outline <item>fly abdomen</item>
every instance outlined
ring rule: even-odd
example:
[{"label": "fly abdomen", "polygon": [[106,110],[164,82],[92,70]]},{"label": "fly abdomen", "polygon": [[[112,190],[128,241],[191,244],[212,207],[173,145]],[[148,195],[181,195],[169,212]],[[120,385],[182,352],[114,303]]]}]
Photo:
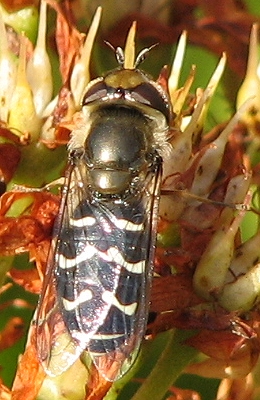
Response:
[{"label": "fly abdomen", "polygon": [[148,239],[144,233],[147,222],[147,217],[142,204],[138,198],[115,205],[112,201],[100,204],[96,202],[83,201],[76,208],[68,227],[61,232],[58,250],[58,259],[56,275],[56,282],[64,321],[71,335],[76,338],[83,334],[87,334],[86,346],[92,351],[102,354],[104,343],[115,350],[131,336],[134,325],[140,297],[142,293],[147,255]]},{"label": "fly abdomen", "polygon": [[109,351],[114,351],[127,342],[134,333],[133,330],[136,320],[136,314],[142,289],[143,274],[145,273],[144,269],[138,273],[132,273],[123,268],[122,268],[119,279],[118,287],[115,295],[113,304],[109,310],[108,314],[105,320],[91,340],[89,346],[89,350],[97,355],[102,355]]},{"label": "fly abdomen", "polygon": [[103,325],[99,328],[97,332],[90,341],[88,347],[89,351],[97,356],[101,356],[109,352],[114,352],[121,346],[125,344],[127,340],[129,340],[131,333],[131,327],[133,326],[135,313],[130,315],[120,310],[116,307],[112,306]]}]

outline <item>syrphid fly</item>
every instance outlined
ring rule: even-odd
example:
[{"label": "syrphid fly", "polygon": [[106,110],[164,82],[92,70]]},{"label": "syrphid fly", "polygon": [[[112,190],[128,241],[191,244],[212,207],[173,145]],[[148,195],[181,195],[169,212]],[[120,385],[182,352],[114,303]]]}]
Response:
[{"label": "syrphid fly", "polygon": [[156,233],[156,226],[161,178],[163,153],[168,136],[170,113],[168,97],[162,87],[137,68],[145,52],[141,52],[132,68],[125,68],[122,48],[117,50],[118,68],[93,81],[87,86],[82,100],[81,123],[72,131],[68,149],[68,159],[60,209],[54,228],[52,248],[49,255],[47,272],[43,287],[36,318],[37,349],[40,360],[49,374],[58,375],[70,367],[84,350],[88,351],[99,373],[109,381],[116,381],[133,365],[146,329]]}]

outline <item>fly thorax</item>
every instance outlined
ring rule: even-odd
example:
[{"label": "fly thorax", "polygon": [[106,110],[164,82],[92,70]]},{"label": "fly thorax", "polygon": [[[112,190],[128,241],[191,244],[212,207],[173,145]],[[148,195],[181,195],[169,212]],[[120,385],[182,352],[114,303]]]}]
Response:
[{"label": "fly thorax", "polygon": [[147,163],[147,155],[150,151],[149,136],[149,122],[147,118],[137,110],[131,108],[119,106],[111,106],[99,110],[94,118],[87,138],[85,142],[85,160],[88,166],[89,181],[94,190],[104,194],[116,194],[127,190],[138,175],[145,167]]}]

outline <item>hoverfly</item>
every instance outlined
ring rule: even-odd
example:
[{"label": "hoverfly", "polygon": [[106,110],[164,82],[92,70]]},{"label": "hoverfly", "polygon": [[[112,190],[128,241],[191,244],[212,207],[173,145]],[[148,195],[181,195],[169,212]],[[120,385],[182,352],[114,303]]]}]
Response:
[{"label": "hoverfly", "polygon": [[37,349],[39,357],[47,372],[52,375],[60,374],[72,365],[84,350],[88,351],[99,373],[109,381],[115,381],[128,371],[135,360],[146,328],[156,233],[156,226],[162,167],[162,153],[167,141],[170,115],[170,104],[164,89],[138,68],[145,52],[141,52],[133,69],[124,68],[122,59],[123,49],[117,49],[118,68],[91,82],[87,87],[82,100],[82,123],[72,131],[68,149],[68,159],[60,209],[54,228],[52,248],[49,255],[47,271],[38,308],[36,321]]}]

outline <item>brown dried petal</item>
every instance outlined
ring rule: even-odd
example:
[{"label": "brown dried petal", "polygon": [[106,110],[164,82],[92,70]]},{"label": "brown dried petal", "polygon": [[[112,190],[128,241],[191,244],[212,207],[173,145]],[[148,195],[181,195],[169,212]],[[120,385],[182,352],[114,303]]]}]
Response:
[{"label": "brown dried petal", "polygon": [[12,268],[9,272],[9,276],[11,277],[14,282],[21,286],[26,290],[36,294],[39,294],[42,286],[42,281],[39,276],[39,274],[36,268],[33,268],[29,270],[18,270],[14,268]]},{"label": "brown dried petal", "polygon": [[[8,192],[3,195],[0,199],[0,254],[5,255],[12,255],[30,251],[32,257],[36,257],[38,254],[40,265],[46,258],[46,250],[50,241],[53,224],[58,211],[59,203],[59,197],[49,193],[41,192],[30,193]],[[18,217],[5,217],[6,212],[8,211],[15,201],[26,196],[32,197],[34,201],[26,212],[31,214],[30,216],[26,215],[22,215]],[[34,249],[39,245],[39,250]]]},{"label": "brown dried petal", "polygon": [[68,78],[70,69],[73,61],[78,53],[83,36],[80,33],[73,25],[71,21],[71,15],[69,7],[69,1],[65,2],[65,6],[64,8],[56,2],[52,0],[48,0],[48,3],[54,8],[57,13],[56,36],[56,40],[59,57],[60,69],[63,81],[64,83]]},{"label": "brown dried petal", "polygon": [[49,148],[54,148],[60,145],[68,143],[71,131],[72,118],[75,112],[75,106],[72,94],[70,88],[68,88],[68,84],[66,82],[59,92],[58,99],[57,103],[53,111],[48,118],[47,122],[44,126],[42,132],[42,137],[41,141]]},{"label": "brown dried petal", "polygon": [[12,12],[19,10],[26,7],[34,5],[38,5],[38,1],[32,0],[4,0],[2,1],[1,1],[3,5],[7,11]]},{"label": "brown dried petal", "polygon": [[11,400],[11,392],[1,381],[0,384],[0,400]]},{"label": "brown dried petal", "polygon": [[22,216],[18,218],[12,218],[4,217],[0,218],[0,254],[6,256],[10,255],[19,254],[28,251],[29,244],[34,243],[41,241],[44,237],[44,233],[41,224],[37,222],[34,218]]},{"label": "brown dried petal", "polygon": [[92,366],[92,370],[90,374],[90,378],[86,385],[86,395],[85,400],[101,400],[103,399],[113,383],[109,382],[102,377],[94,366]]},{"label": "brown dried petal", "polygon": [[243,336],[235,334],[229,331],[223,331],[217,332],[204,330],[197,335],[187,340],[187,344],[191,345],[211,357],[211,358],[199,363],[192,365],[188,368],[189,372],[193,374],[197,367],[197,373],[207,376],[214,376],[222,378],[228,377],[239,378],[247,375],[255,365],[258,359],[260,349],[258,340],[254,331],[248,325],[246,331],[245,328],[246,325],[242,323],[241,328],[243,332]]},{"label": "brown dried petal", "polygon": [[165,277],[155,278],[152,285],[151,303],[150,310],[157,313],[170,310],[179,311],[186,308],[199,303],[201,301],[194,293],[191,280],[191,275],[187,274],[178,274]]},{"label": "brown dried petal", "polygon": [[54,219],[56,218],[58,211],[60,200],[59,196],[56,196],[49,193],[42,193],[35,195],[35,200],[34,204],[32,208],[32,216],[42,225],[45,232],[47,233],[51,233],[53,225]]},{"label": "brown dried petal", "polygon": [[182,389],[175,387],[172,388],[168,390],[174,394],[168,398],[166,399],[169,400],[201,400],[201,399],[200,395],[196,392],[192,390],[184,389]]},{"label": "brown dried petal", "polygon": [[[49,252],[50,244],[50,240],[45,240],[35,245],[30,245],[29,248],[30,260],[35,260],[36,264],[41,283],[43,280],[43,276],[46,270],[47,258]],[[36,286],[38,286],[37,280],[34,287],[36,290]]]},{"label": "brown dried petal", "polygon": [[45,374],[42,367],[39,362],[36,351],[34,342],[35,338],[35,332],[34,327],[31,327],[30,340],[26,348],[25,353],[21,357],[19,361],[18,368],[14,382],[12,390],[12,400],[35,400],[43,381]]},{"label": "brown dried petal", "polygon": [[15,343],[23,336],[24,330],[24,324],[22,319],[18,317],[12,317],[7,323],[3,330],[1,331],[0,336],[0,351],[10,347]]},{"label": "brown dried petal", "polygon": [[15,145],[8,143],[3,143],[5,144],[0,144],[0,178],[4,180],[4,182],[8,183],[12,178],[15,172],[20,161],[20,151]]}]

